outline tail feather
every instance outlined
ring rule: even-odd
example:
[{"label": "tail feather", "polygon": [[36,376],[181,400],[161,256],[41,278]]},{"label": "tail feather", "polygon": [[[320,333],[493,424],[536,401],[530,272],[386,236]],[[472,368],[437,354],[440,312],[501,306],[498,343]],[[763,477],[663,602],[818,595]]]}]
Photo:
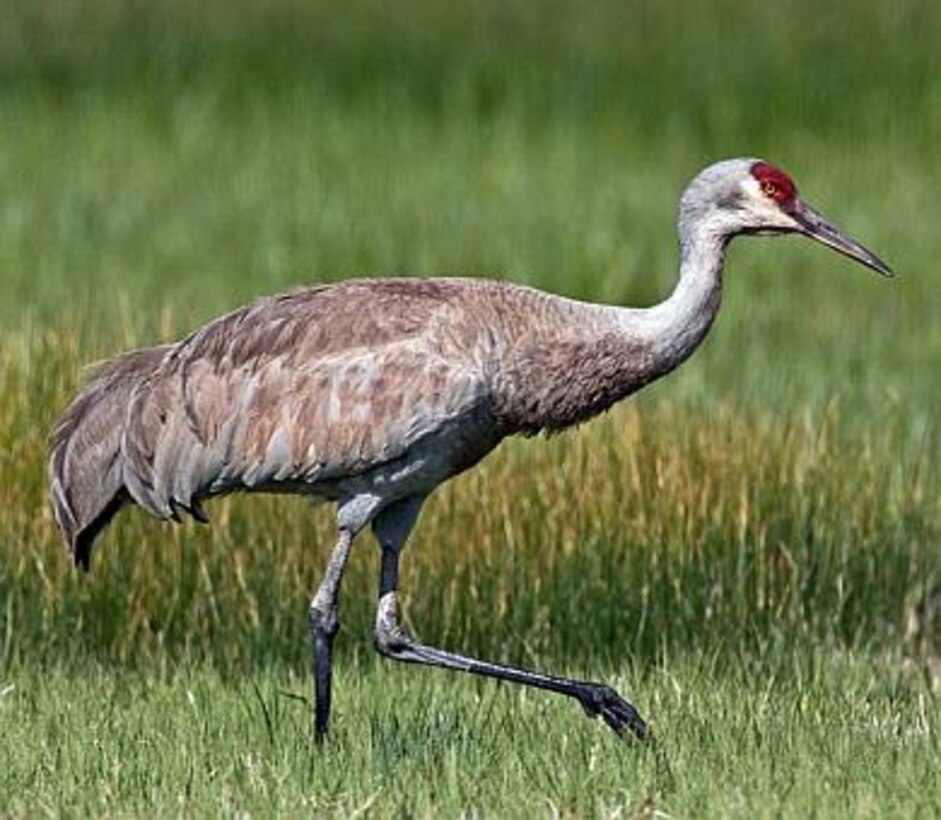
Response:
[{"label": "tail feather", "polygon": [[88,569],[92,546],[96,537],[130,498],[124,486],[121,442],[132,392],[138,383],[153,372],[169,348],[165,346],[134,351],[104,364],[61,417],[52,432],[49,468],[50,489],[55,516],[67,546],[78,566]]}]

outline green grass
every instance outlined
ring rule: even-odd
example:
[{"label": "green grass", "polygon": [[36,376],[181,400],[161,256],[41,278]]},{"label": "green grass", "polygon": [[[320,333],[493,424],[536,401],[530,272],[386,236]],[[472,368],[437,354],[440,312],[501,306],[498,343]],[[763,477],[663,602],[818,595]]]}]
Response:
[{"label": "green grass", "polygon": [[810,653],[755,669],[745,660],[729,665],[715,656],[665,660],[642,674],[618,673],[612,679],[647,707],[660,734],[652,748],[620,741],[598,724],[588,724],[578,706],[512,688],[473,684],[444,674],[368,663],[342,669],[338,682],[336,732],[323,749],[310,745],[306,682],[293,671],[275,668],[234,681],[204,668],[159,675],[89,670],[78,676],[55,669],[12,676],[0,698],[0,725],[6,742],[0,750],[0,785],[9,796],[6,808],[13,813],[185,815],[209,813],[267,815],[366,813],[379,816],[452,816],[462,812],[511,817],[553,814],[569,816],[859,816],[934,816],[938,808],[939,704],[919,679],[888,659],[876,662],[844,655]]},{"label": "green grass", "polygon": [[[941,559],[940,315],[937,146],[941,143],[941,14],[929,0],[783,3],[449,2],[91,2],[10,0],[0,11],[0,771],[0,814],[295,814],[299,811],[427,816],[445,814],[933,816],[938,813]],[[639,305],[661,299],[675,279],[675,201],[683,184],[706,162],[736,154],[763,156],[791,170],[809,200],[885,258],[902,274],[888,283],[802,240],[739,240],[730,255],[723,308],[709,340],[687,365],[605,419],[555,439],[512,443],[434,496],[404,557],[405,619],[423,639],[497,659],[616,681],[657,727],[655,750],[617,742],[570,703],[428,671],[374,663],[370,647],[377,555],[367,537],[358,544],[344,591],[335,741],[323,751],[308,746],[308,657],[305,612],[332,537],[330,516],[295,499],[231,498],[211,504],[212,528],[162,526],[134,510],[104,536],[90,576],[76,574],[63,556],[45,496],[46,435],[90,362],[129,347],[175,338],[219,312],[276,289],[359,274],[440,273],[495,275],[584,298]]]}]

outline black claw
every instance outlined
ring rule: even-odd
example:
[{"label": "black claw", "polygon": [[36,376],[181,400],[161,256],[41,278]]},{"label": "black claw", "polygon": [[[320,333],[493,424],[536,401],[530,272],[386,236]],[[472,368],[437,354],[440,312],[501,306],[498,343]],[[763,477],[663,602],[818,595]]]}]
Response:
[{"label": "black claw", "polygon": [[613,688],[603,684],[588,684],[579,699],[587,714],[592,717],[601,717],[609,728],[622,738],[628,728],[641,741],[652,739],[652,733],[633,705],[620,696]]}]

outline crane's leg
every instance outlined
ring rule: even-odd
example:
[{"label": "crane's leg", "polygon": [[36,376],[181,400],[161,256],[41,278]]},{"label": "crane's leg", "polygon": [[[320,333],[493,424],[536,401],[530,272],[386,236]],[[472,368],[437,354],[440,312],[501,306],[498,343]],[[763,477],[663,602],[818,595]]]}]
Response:
[{"label": "crane's leg", "polygon": [[315,706],[314,737],[317,742],[323,742],[328,728],[331,702],[332,652],[333,639],[339,627],[339,587],[348,559],[354,533],[347,529],[342,529],[332,552],[322,581],[309,607],[308,620],[313,650],[313,667],[315,682]]},{"label": "crane's leg", "polygon": [[402,628],[398,619],[397,594],[400,551],[417,515],[417,506],[414,512],[389,509],[390,515],[383,514],[375,522],[374,529],[382,550],[379,598],[375,629],[375,645],[379,653],[393,660],[445,668],[533,687],[569,696],[578,701],[590,717],[601,717],[614,732],[623,737],[628,729],[641,740],[651,737],[650,730],[633,705],[620,696],[612,687],[600,683],[581,681],[539,673],[514,666],[493,663],[420,644]]}]

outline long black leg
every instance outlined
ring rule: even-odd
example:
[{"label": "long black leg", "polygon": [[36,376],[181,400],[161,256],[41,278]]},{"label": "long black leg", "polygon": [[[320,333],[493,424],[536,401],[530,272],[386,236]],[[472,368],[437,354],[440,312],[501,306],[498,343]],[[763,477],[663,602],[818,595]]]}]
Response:
[{"label": "long black leg", "polygon": [[350,531],[342,530],[329,560],[324,577],[310,605],[308,619],[313,651],[313,666],[315,685],[314,739],[321,743],[327,735],[331,705],[332,653],[333,640],[339,627],[339,587],[348,559],[353,536]]},{"label": "long black leg", "polygon": [[396,597],[400,544],[383,544],[380,583],[380,597],[376,623],[375,642],[378,652],[393,660],[439,667],[516,683],[562,694],[577,699],[590,717],[601,717],[614,732],[622,737],[628,729],[641,740],[651,737],[650,730],[633,705],[622,697],[609,685],[543,674],[518,667],[488,662],[421,644],[405,632],[399,624]]}]

